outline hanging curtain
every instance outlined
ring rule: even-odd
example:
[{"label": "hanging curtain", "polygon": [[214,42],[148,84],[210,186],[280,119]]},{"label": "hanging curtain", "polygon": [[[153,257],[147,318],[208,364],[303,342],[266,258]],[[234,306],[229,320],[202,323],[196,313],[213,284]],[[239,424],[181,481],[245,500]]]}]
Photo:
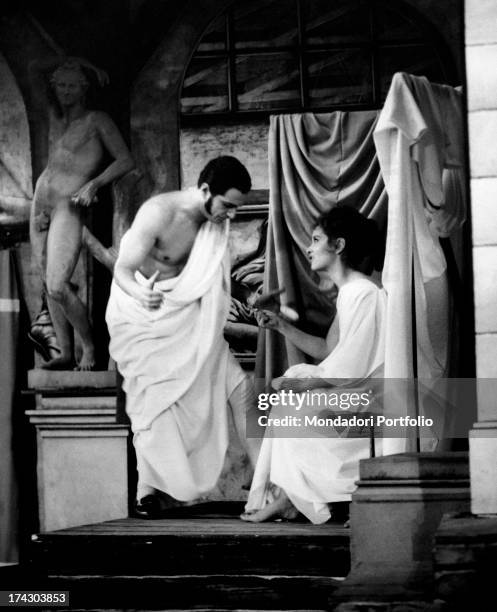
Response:
[{"label": "hanging curtain", "polygon": [[[428,378],[447,375],[448,359],[448,298],[446,260],[438,238],[448,235],[465,220],[463,167],[464,163],[462,108],[461,94],[452,87],[431,84],[426,78],[397,73],[394,78],[374,134],[383,176],[389,196],[388,231],[382,283],[388,294],[388,304],[385,377],[399,378],[413,376],[412,315],[412,286],[415,292],[418,353],[418,376]],[[444,167],[452,170],[444,178]]]},{"label": "hanging curtain", "polygon": [[[388,295],[387,306],[385,356],[385,378],[410,378],[417,376],[425,381],[441,379],[450,375],[450,339],[454,334],[452,301],[448,284],[447,263],[439,238],[448,236],[463,224],[466,212],[465,193],[462,97],[460,92],[450,86],[432,84],[425,78],[398,72],[394,77],[374,134],[379,160],[389,199],[387,241],[382,283]],[[400,439],[388,452],[406,450]],[[405,398],[405,404],[413,406],[413,398]],[[441,395],[448,398],[448,390]]]},{"label": "hanging curtain", "polygon": [[[339,111],[325,114],[299,114],[272,116],[270,121],[269,140],[270,211],[264,286],[265,291],[281,287],[286,289],[281,302],[295,306],[300,316],[299,326],[305,331],[324,337],[334,315],[334,300],[337,290],[324,294],[319,290],[317,280],[311,273],[305,251],[309,244],[312,231],[318,218],[335,206],[341,204],[354,206],[366,215],[376,219],[382,228],[386,219],[387,199],[374,146],[373,133],[378,115],[378,111],[350,112]],[[267,380],[280,375],[289,366],[306,360],[306,356],[278,333],[268,331],[260,331],[256,375]]]},{"label": "hanging curtain", "polygon": [[0,361],[0,522],[0,563],[13,562],[18,561],[18,508],[17,485],[14,471],[13,444],[14,397],[16,377],[17,348],[18,344],[20,304],[16,279],[15,258],[14,251],[5,249],[0,251],[0,334],[2,349],[2,357]]}]

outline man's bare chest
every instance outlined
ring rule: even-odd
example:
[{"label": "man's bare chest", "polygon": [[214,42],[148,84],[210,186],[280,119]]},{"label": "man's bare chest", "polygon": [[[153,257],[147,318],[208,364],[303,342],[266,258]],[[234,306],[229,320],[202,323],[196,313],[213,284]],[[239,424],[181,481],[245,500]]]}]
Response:
[{"label": "man's bare chest", "polygon": [[179,264],[185,262],[189,255],[193,247],[198,230],[197,226],[191,223],[178,223],[170,226],[162,232],[155,245],[153,255],[157,259],[175,264]]}]

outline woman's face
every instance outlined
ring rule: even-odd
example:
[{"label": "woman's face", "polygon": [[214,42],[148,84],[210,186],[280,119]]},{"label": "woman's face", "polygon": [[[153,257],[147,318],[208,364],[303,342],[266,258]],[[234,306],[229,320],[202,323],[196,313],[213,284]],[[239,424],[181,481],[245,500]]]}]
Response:
[{"label": "woman's face", "polygon": [[327,236],[321,227],[317,226],[312,233],[311,243],[307,250],[307,254],[311,264],[311,270],[318,272],[319,271],[327,270],[333,263],[336,259],[337,255],[334,248],[329,244]]}]

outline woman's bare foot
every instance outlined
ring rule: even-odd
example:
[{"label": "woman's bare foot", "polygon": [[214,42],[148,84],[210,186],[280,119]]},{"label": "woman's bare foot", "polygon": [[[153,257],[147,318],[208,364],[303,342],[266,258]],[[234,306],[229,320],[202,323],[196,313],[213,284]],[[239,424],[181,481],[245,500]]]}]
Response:
[{"label": "woman's bare foot", "polygon": [[271,503],[259,510],[255,511],[244,512],[240,517],[243,521],[257,523],[272,520],[282,519],[287,520],[294,520],[298,515],[298,510],[293,505],[285,493],[281,490],[280,496]]}]

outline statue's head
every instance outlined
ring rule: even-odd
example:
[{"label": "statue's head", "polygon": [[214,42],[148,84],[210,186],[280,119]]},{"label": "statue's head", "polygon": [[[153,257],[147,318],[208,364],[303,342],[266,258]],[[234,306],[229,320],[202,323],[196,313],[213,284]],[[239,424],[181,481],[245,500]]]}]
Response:
[{"label": "statue's head", "polygon": [[89,85],[89,82],[80,64],[75,61],[67,61],[54,71],[50,80],[58,101],[62,107],[69,106],[79,103],[84,103],[85,95]]}]

